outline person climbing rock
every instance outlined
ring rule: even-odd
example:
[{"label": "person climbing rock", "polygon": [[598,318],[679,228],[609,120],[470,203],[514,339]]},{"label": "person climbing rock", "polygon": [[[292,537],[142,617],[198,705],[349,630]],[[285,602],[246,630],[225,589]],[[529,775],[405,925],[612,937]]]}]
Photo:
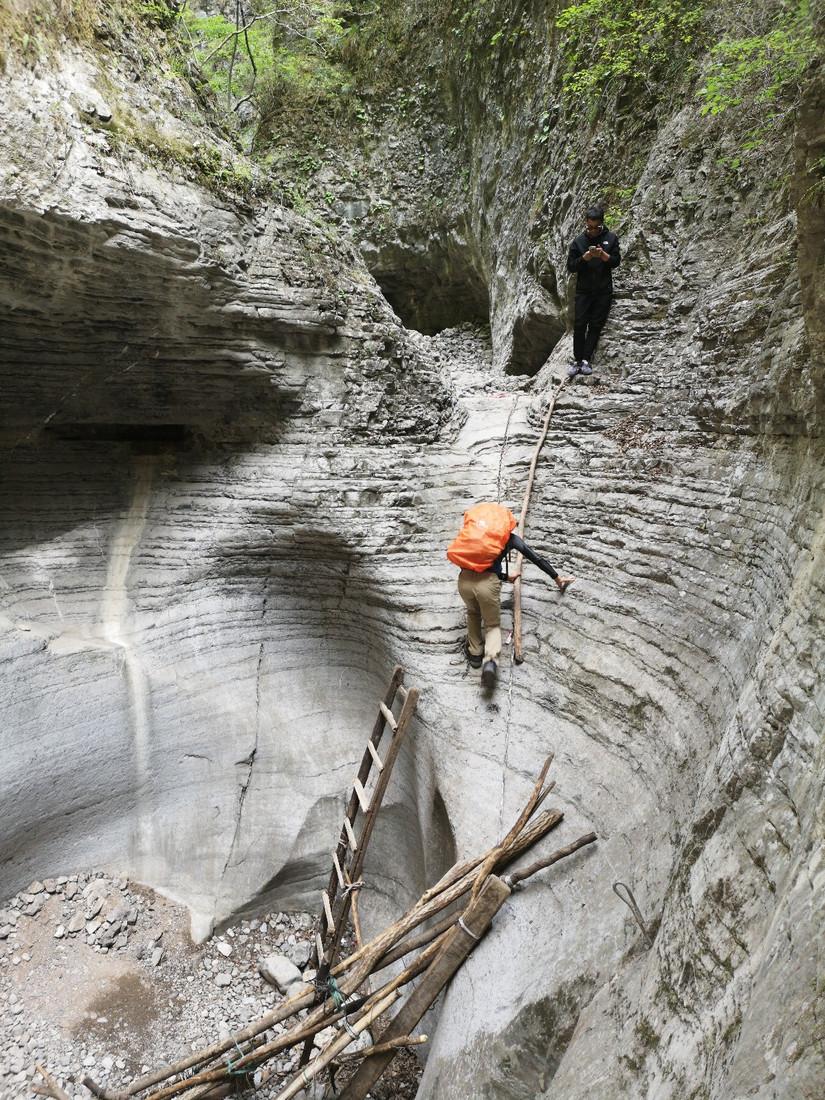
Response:
[{"label": "person climbing rock", "polygon": [[515,582],[521,574],[508,575],[508,556],[511,551],[519,552],[553,579],[562,594],[576,578],[560,576],[548,561],[533,551],[524,540],[514,533],[517,522],[511,511],[502,505],[494,503],[481,503],[467,510],[461,530],[447,550],[447,558],[461,568],[458,580],[458,590],[467,610],[468,639],[467,656],[471,668],[482,668],[481,679],[485,687],[492,688],[495,683],[501,647],[501,586],[503,581]]},{"label": "person climbing rock", "polygon": [[611,306],[613,293],[612,272],[621,263],[620,248],[618,236],[605,226],[603,209],[595,206],[588,209],[585,216],[585,230],[570,245],[567,262],[568,272],[576,275],[573,362],[567,372],[570,379],[578,374],[587,375],[592,373],[595,350]]}]

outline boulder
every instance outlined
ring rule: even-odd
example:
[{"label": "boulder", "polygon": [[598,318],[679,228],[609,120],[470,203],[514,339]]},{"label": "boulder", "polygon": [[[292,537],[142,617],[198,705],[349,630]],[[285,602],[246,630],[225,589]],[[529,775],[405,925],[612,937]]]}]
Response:
[{"label": "boulder", "polygon": [[287,994],[294,985],[302,983],[302,974],[298,967],[285,955],[270,955],[259,964],[259,973],[264,980],[278,989],[282,993]]}]

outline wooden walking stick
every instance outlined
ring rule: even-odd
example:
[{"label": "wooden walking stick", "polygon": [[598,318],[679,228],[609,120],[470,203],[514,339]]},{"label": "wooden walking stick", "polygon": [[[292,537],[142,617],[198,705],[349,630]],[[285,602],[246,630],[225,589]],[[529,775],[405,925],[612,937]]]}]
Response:
[{"label": "wooden walking stick", "polygon": [[[550,421],[557,399],[567,380],[564,376],[552,395],[540,436],[534,451],[529,469],[528,480],[523,499],[517,530],[517,534],[523,538],[527,513],[540,452],[548,435]],[[521,576],[518,576],[513,585],[513,634],[514,659],[517,664],[523,663],[522,633]],[[523,564],[523,557],[520,553],[515,556],[514,572],[519,574]]]}]

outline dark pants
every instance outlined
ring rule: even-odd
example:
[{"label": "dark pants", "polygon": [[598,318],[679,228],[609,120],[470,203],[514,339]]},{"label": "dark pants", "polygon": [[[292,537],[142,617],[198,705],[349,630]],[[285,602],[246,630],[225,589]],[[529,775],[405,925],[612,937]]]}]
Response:
[{"label": "dark pants", "polygon": [[583,360],[592,361],[599,338],[607,318],[612,300],[612,290],[607,290],[594,293],[575,293],[574,337],[573,356],[578,363]]}]

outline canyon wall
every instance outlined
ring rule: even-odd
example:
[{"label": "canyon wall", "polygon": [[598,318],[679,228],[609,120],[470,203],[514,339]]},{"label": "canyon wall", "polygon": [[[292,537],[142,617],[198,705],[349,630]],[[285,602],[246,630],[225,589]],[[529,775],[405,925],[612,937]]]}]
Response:
[{"label": "canyon wall", "polygon": [[[488,17],[524,30],[495,55],[470,37],[458,44],[420,3],[422,106],[391,110],[340,170],[321,169],[338,205],[334,223],[208,185],[158,152],[214,140],[181,82],[157,80],[158,55],[65,44],[35,65],[6,58],[2,225],[3,459],[0,594],[4,824],[0,876],[4,896],[45,875],[107,864],[186,901],[196,935],[256,904],[316,907],[348,786],[393,664],[423,691],[418,716],[375,841],[364,904],[374,922],[402,907],[454,859],[478,852],[508,829],[545,755],[554,751],[561,843],[592,827],[600,843],[537,881],[501,917],[444,999],[421,1090],[422,1097],[815,1098],[825,1079],[821,1036],[823,875],[823,512],[822,199],[809,177],[822,152],[822,77],[809,73],[794,125],[773,136],[751,168],[729,170],[731,127],[682,98],[586,120],[562,103],[548,6],[491,4]],[[608,160],[631,192],[615,301],[594,384],[566,386],[554,415],[527,521],[526,538],[578,581],[563,599],[529,566],[524,586],[525,664],[514,666],[506,650],[495,694],[486,697],[462,657],[463,615],[444,550],[469,502],[488,498],[518,507],[545,402],[570,357],[565,250]],[[654,935],[650,949],[610,886],[628,882]],[[550,124],[550,141],[534,141],[540,119]],[[490,341],[476,325],[489,309]]]}]

